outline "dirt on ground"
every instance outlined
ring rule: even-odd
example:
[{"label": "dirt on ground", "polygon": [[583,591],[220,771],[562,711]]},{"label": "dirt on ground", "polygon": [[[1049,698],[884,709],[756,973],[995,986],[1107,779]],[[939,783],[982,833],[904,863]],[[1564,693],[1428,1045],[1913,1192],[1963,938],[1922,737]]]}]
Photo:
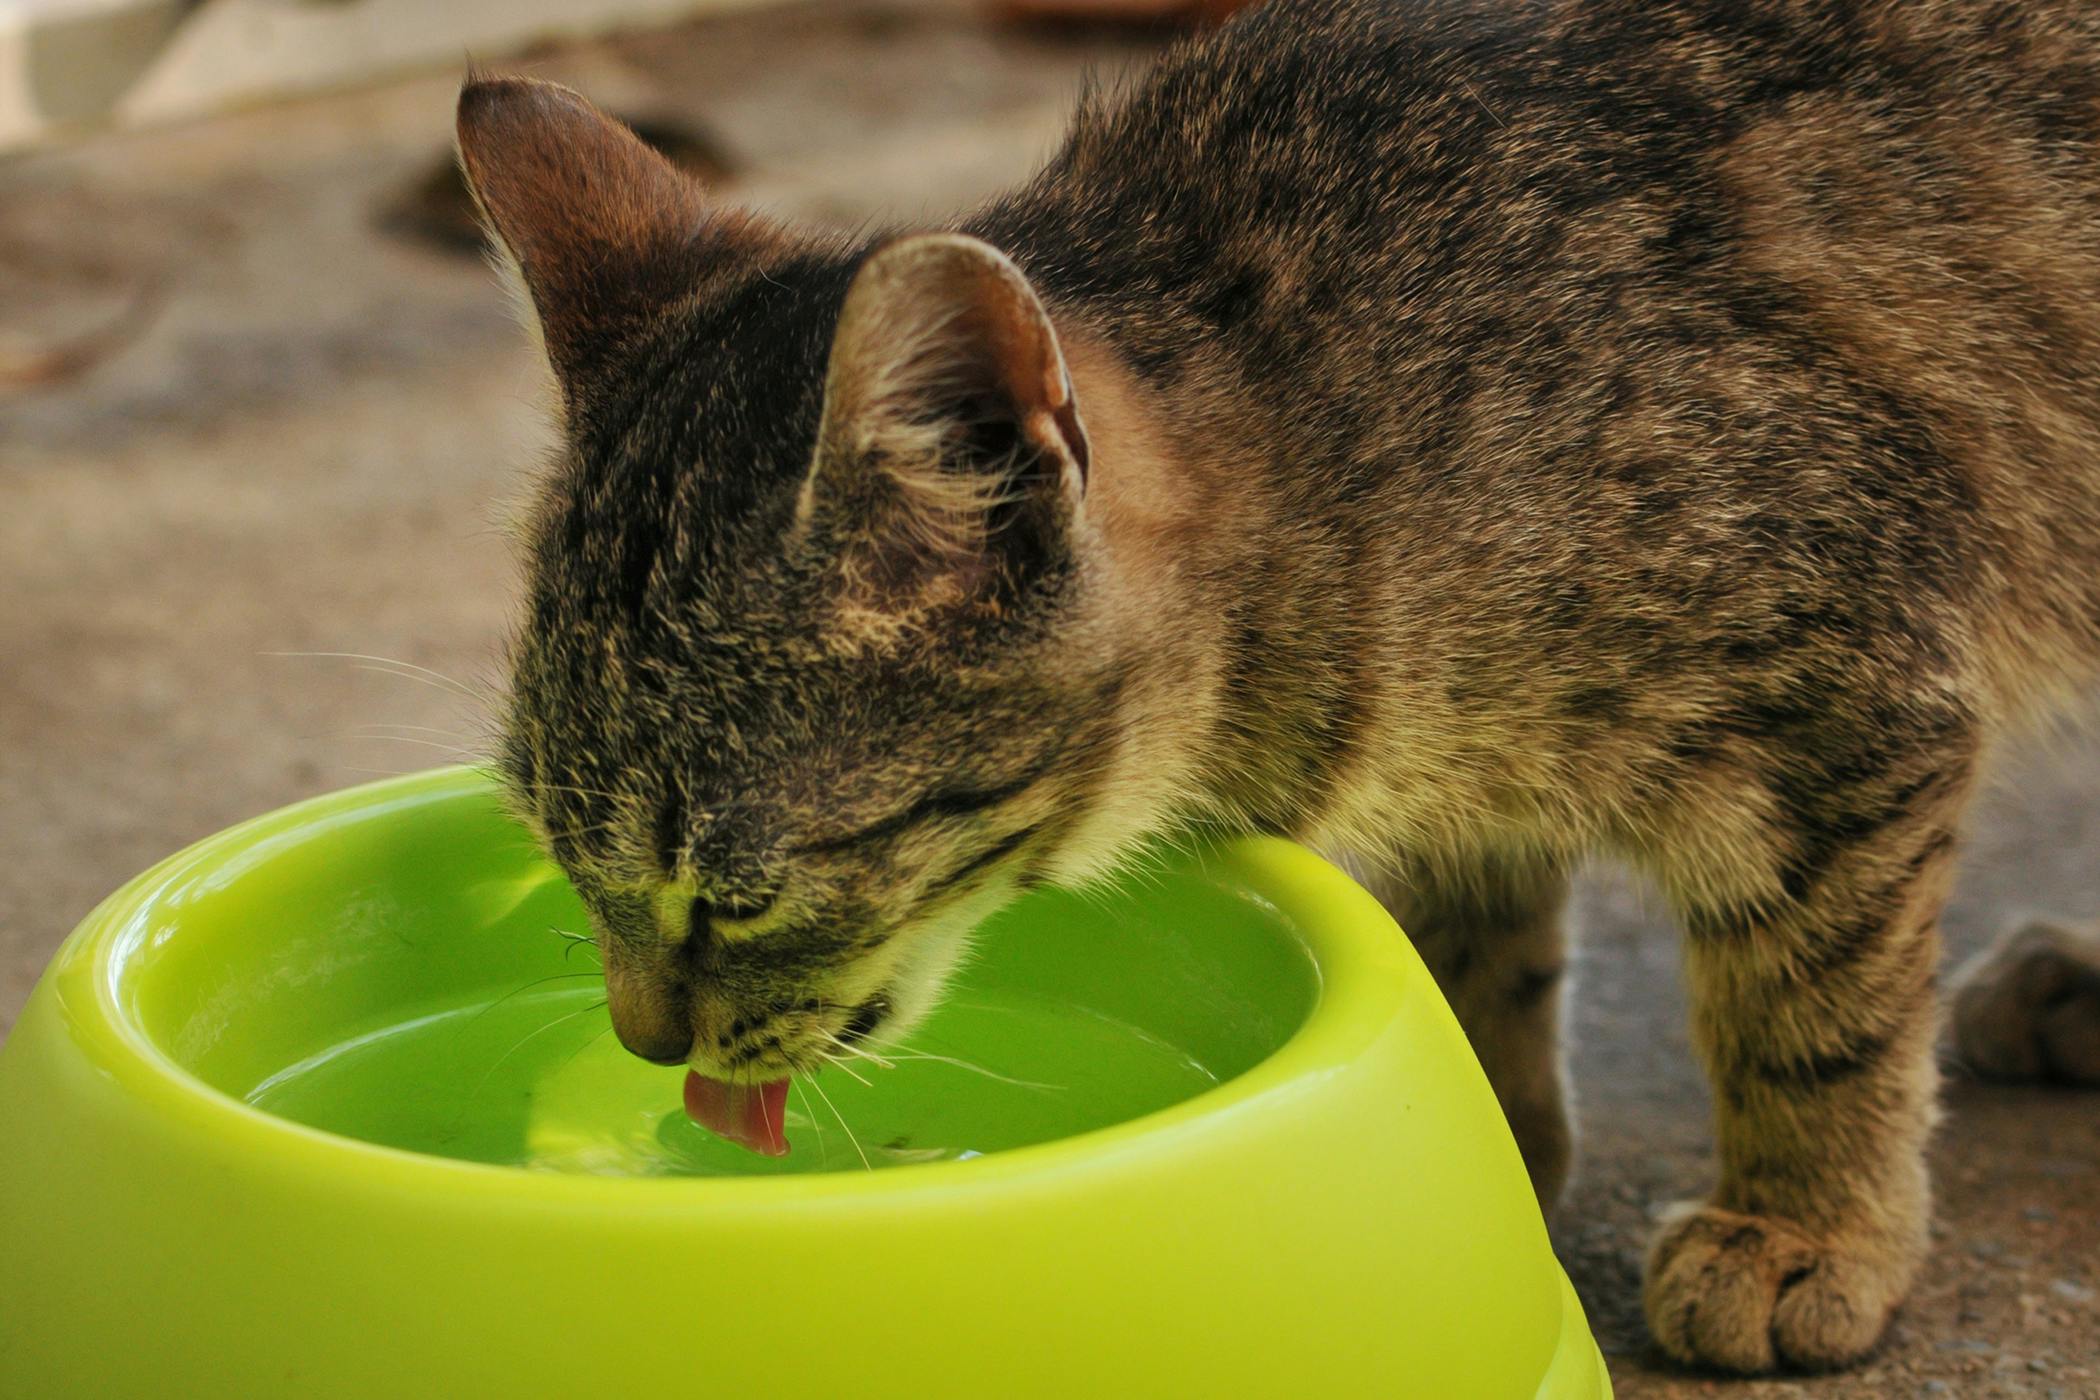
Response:
[{"label": "dirt on ground", "polygon": [[[152,299],[144,333],[69,383],[0,397],[0,677],[0,1030],[12,1020],[58,940],[99,897],[162,854],[233,821],[304,795],[477,752],[485,717],[469,693],[492,682],[512,586],[503,512],[546,452],[539,371],[480,262],[404,232],[401,212],[447,149],[455,75],[440,74],[0,163],[0,349],[17,356],[103,327],[139,294]],[[1687,1042],[1675,940],[1663,915],[1634,888],[1606,873],[1584,884],[1571,1036],[1583,1131],[1582,1168],[1555,1237],[1626,1397],[2100,1396],[2100,1096],[1952,1084],[1934,1158],[1941,1190],[1937,1250],[1881,1353],[1854,1373],[1747,1383],[1680,1373],[1648,1349],[1637,1306],[1641,1245],[1660,1207],[1700,1191],[1712,1170],[1705,1093]],[[735,197],[833,223],[935,216],[1015,180],[1052,147],[1082,68],[1142,62],[1153,37],[992,26],[960,1],[778,8],[552,51],[511,66],[572,82],[623,113],[681,125],[725,171]],[[1946,934],[1957,957],[2024,912],[2100,916],[2100,743],[2071,740],[2007,761],[1997,797],[1976,823]],[[360,656],[409,663],[451,680],[414,679]]]}]

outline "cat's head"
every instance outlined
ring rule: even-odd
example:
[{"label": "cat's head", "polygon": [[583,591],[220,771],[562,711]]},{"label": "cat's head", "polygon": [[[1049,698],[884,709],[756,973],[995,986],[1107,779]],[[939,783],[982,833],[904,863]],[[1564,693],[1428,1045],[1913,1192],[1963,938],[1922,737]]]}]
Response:
[{"label": "cat's head", "polygon": [[1089,505],[1090,447],[1058,334],[1026,278],[986,243],[938,233],[849,248],[730,212],[573,92],[507,78],[469,83],[460,102],[461,161],[493,233],[516,270],[560,390],[566,445],[526,518],[526,586],[500,757],[515,804],[574,882],[597,925],[615,1029],[634,1052],[722,1077],[763,1079],[814,1066],[835,1044],[901,1028],[925,1011],[980,918],[1030,880],[1080,874],[1150,821],[1140,782],[1102,790],[1134,757],[1122,745],[1124,658]]}]

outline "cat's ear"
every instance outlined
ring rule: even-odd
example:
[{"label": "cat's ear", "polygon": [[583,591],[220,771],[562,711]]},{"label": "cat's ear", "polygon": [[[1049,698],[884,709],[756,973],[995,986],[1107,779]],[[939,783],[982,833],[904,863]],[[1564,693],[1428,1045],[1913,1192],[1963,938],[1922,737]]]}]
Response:
[{"label": "cat's ear", "polygon": [[831,347],[815,464],[803,490],[797,516],[804,529],[821,520],[858,558],[861,576],[882,582],[891,594],[973,593],[1001,578],[1011,583],[1062,558],[1086,488],[1089,449],[1062,349],[1048,313],[1019,269],[993,246],[963,234],[912,235],[882,247],[861,266],[848,290]]},{"label": "cat's ear", "polygon": [[463,173],[493,237],[519,273],[549,358],[566,387],[589,372],[605,350],[648,321],[651,314],[688,292],[711,225],[702,187],[618,122],[566,87],[520,77],[470,77],[459,95],[456,139]]}]

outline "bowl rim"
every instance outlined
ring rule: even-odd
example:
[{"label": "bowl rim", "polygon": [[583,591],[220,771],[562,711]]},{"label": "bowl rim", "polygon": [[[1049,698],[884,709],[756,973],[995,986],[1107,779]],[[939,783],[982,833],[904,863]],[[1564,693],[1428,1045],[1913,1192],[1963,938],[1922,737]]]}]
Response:
[{"label": "bowl rim", "polygon": [[1262,1101],[1302,1094],[1347,1071],[1411,1005],[1424,974],[1387,910],[1343,871],[1303,846],[1272,836],[1232,837],[1199,847],[1195,861],[1222,870],[1265,904],[1310,956],[1314,999],[1303,1021],[1276,1049],[1240,1074],[1163,1108],[1064,1137],[959,1161],[922,1163],[874,1172],[830,1171],[759,1177],[607,1176],[478,1162],[379,1144],[278,1117],[200,1079],[153,1041],[126,1004],[125,965],[150,940],[159,908],[189,888],[224,881],[338,825],[382,818],[385,813],[492,792],[492,777],[480,768],[452,765],[366,783],[297,802],[231,826],[176,852],[127,882],[87,915],[62,946],[49,975],[73,1039],[136,1101],[182,1130],[209,1136],[221,1150],[267,1153],[284,1167],[316,1174],[357,1173],[367,1185],[411,1190],[468,1188],[478,1196],[574,1205],[694,1205],[697,1199],[735,1200],[742,1206],[807,1206],[986,1189],[1066,1172],[1127,1154],[1153,1157],[1197,1148],[1205,1129]]}]

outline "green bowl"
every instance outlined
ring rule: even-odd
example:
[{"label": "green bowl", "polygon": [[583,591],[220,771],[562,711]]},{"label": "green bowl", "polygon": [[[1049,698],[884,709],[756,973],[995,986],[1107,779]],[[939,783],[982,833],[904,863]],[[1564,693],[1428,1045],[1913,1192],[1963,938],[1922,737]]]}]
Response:
[{"label": "green bowl", "polygon": [[720,1144],[680,1112],[679,1074],[626,1056],[608,1033],[601,993],[579,906],[473,772],[446,770],[332,795],[236,827],[162,863],[104,902],[61,950],[0,1055],[0,1394],[15,1396],[985,1396],[1606,1396],[1610,1386],[1489,1088],[1423,966],[1376,902],[1315,855],[1281,841],[1255,839],[1155,861],[1114,896],[1037,893],[995,918],[947,1004],[904,1044],[797,1084],[783,1160]]}]

